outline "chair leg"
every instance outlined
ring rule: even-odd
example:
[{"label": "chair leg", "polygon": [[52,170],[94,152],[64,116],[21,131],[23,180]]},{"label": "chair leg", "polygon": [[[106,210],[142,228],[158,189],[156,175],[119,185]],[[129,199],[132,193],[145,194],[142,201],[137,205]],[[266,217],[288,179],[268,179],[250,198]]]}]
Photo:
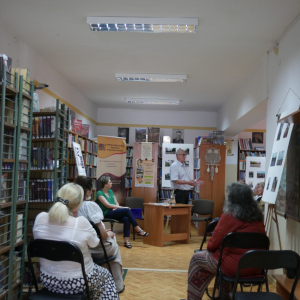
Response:
[{"label": "chair leg", "polygon": [[133,227],[133,239],[135,242],[135,229]]},{"label": "chair leg", "polygon": [[110,222],[111,226],[111,231],[113,231],[114,222]]}]

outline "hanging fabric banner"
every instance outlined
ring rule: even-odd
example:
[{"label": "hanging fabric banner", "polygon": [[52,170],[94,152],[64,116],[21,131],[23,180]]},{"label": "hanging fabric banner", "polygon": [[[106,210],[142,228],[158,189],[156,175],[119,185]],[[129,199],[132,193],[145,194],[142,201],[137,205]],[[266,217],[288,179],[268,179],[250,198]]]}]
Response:
[{"label": "hanging fabric banner", "polygon": [[86,172],[84,164],[83,156],[82,155],[81,148],[80,144],[73,142],[73,148],[76,161],[77,168],[78,172],[78,175],[82,176],[86,176]]},{"label": "hanging fabric banner", "polygon": [[116,198],[119,203],[123,204],[125,189],[126,162],[126,138],[103,136],[98,136],[97,166],[97,191],[101,190],[100,189],[100,185],[99,178],[103,176],[109,176],[113,184],[112,189]]}]

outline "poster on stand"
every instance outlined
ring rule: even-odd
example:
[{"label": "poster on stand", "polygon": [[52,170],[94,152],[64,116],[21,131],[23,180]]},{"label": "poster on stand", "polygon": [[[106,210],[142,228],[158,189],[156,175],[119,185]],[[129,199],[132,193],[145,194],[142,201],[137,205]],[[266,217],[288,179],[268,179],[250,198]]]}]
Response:
[{"label": "poster on stand", "polygon": [[137,159],[135,174],[136,174],[135,187],[154,187],[155,169],[155,162],[151,160],[147,160]]},{"label": "poster on stand", "polygon": [[100,185],[99,178],[103,176],[109,176],[113,184],[112,186],[112,190],[118,202],[122,204],[123,203],[125,188],[126,162],[126,138],[117,137],[101,136],[99,134],[97,142],[98,143],[97,160],[97,191],[100,190]]},{"label": "poster on stand", "polygon": [[292,123],[278,123],[274,141],[266,178],[264,192],[262,198],[263,201],[270,204],[275,204],[279,188],[284,167],[288,148],[289,143],[294,124]]},{"label": "poster on stand", "polygon": [[189,144],[167,143],[163,143],[162,146],[162,185],[163,188],[171,188],[170,173],[170,167],[172,163],[176,160],[176,152],[179,148],[185,151],[185,152],[187,156],[186,157],[185,164],[188,170],[190,177],[191,180],[194,179],[194,173],[193,144]]},{"label": "poster on stand", "polygon": [[82,155],[81,148],[80,144],[73,142],[73,147],[76,163],[79,177],[80,176],[86,176],[86,172],[84,164],[83,156]]}]

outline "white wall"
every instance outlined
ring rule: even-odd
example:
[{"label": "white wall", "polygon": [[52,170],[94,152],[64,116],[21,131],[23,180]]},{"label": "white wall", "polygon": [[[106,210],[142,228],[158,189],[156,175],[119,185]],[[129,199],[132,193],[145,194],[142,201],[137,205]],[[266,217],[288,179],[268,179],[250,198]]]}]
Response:
[{"label": "white wall", "polygon": [[[122,126],[126,127],[126,124],[130,124],[129,135],[129,145],[133,145],[135,138],[135,128],[159,127],[160,127],[161,138],[163,135],[172,136],[172,128],[177,129],[187,127],[190,129],[184,129],[184,142],[187,143],[194,144],[195,138],[199,136],[202,136],[213,131],[216,127],[217,119],[216,121],[217,114],[213,112],[192,112],[188,111],[178,112],[163,110],[154,110],[120,109],[98,108],[98,123],[101,123],[105,125],[99,125],[97,131],[98,135],[117,136],[118,126]],[[164,126],[172,127],[170,128],[165,128]],[[202,129],[192,129],[195,127]]]},{"label": "white wall", "polygon": [[[84,114],[96,121],[97,119],[97,108],[92,102],[87,99],[73,86],[62,77],[42,56],[27,45],[10,34],[7,30],[0,26],[0,53],[4,53],[12,58],[12,66],[15,68],[25,68],[31,70],[31,79],[34,79],[41,83],[45,83],[49,85],[49,90],[71,104]],[[54,98],[43,92],[39,92],[40,100],[40,107],[52,106]],[[96,136],[96,124],[84,119],[83,123],[91,125],[90,130],[90,136]],[[78,116],[81,120],[84,117]]]},{"label": "white wall", "polygon": [[227,131],[233,135],[235,135],[244,130],[249,128],[249,127],[265,118],[264,104],[250,116],[244,117],[259,104],[267,99],[267,83],[266,76],[267,62],[265,57],[252,71],[236,90],[222,105],[218,111],[217,126],[219,130]]}]

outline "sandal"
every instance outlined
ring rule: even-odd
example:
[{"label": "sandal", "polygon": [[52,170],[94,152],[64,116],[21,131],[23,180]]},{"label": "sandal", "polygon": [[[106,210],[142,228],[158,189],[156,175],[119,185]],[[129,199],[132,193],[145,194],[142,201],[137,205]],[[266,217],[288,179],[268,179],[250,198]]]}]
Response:
[{"label": "sandal", "polygon": [[140,230],[137,234],[137,235],[145,237],[149,235],[150,234],[142,230]]},{"label": "sandal", "polygon": [[133,248],[132,247],[130,243],[129,244],[129,240],[128,242],[124,242],[124,247],[128,248],[129,249]]}]

